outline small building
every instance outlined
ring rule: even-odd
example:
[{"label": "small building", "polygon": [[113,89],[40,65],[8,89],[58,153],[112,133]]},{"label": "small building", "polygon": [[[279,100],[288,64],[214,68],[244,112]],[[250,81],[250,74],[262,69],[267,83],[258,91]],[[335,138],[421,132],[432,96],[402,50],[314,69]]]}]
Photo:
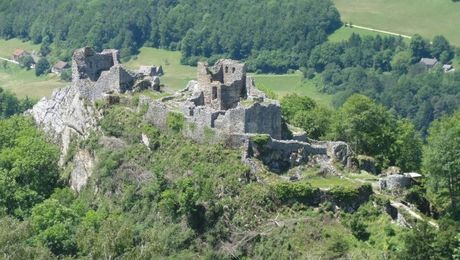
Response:
[{"label": "small building", "polygon": [[13,59],[13,60],[17,61],[21,58],[27,56],[31,56],[29,55],[31,54],[26,51],[22,49],[19,49],[19,48],[15,50],[12,57]]},{"label": "small building", "polygon": [[434,67],[438,64],[438,60],[435,58],[421,58],[420,62],[419,63],[429,68],[433,68]]},{"label": "small building", "polygon": [[446,65],[443,65],[443,69],[445,73],[454,72],[455,70],[455,69],[452,65],[448,64],[444,64]]},{"label": "small building", "polygon": [[59,74],[64,70],[71,67],[70,66],[67,62],[61,61],[59,61],[55,64],[54,65],[51,70],[52,73]]}]

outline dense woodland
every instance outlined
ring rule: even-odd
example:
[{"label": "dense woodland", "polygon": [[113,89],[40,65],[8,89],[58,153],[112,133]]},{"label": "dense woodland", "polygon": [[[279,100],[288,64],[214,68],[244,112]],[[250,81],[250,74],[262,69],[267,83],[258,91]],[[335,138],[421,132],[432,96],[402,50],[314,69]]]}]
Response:
[{"label": "dense woodland", "polygon": [[306,61],[311,50],[318,44],[327,40],[327,36],[341,25],[339,14],[330,0],[315,0],[265,1],[248,0],[228,1],[182,0],[166,1],[150,0],[128,1],[121,0],[107,1],[100,0],[92,1],[50,0],[42,1],[13,0],[0,3],[0,38],[18,38],[42,44],[41,53],[48,54],[51,45],[57,57],[69,58],[72,50],[85,45],[93,46],[98,50],[105,48],[114,48],[121,49],[123,58],[133,54],[143,45],[183,51],[182,63],[195,65],[199,56],[214,59],[221,57],[228,57],[236,59],[248,59],[252,70],[283,72],[290,68],[297,68]]},{"label": "dense woodland", "polygon": [[[391,37],[361,37],[353,33],[349,40],[338,43],[327,42],[314,48],[309,59],[309,67],[303,69],[306,77],[314,76],[313,70],[320,74],[321,82],[319,89],[326,93],[335,94],[333,103],[337,107],[341,105],[352,95],[356,93],[365,95],[379,102],[398,115],[411,120],[417,129],[425,136],[432,121],[446,115],[450,115],[460,108],[460,71],[446,73],[442,70],[442,65],[451,63],[455,55],[455,49],[443,36],[437,36],[433,39],[432,44],[418,35],[414,36],[409,44],[405,44],[401,38]],[[436,58],[440,61],[437,66],[432,69],[418,63],[422,57]]]}]

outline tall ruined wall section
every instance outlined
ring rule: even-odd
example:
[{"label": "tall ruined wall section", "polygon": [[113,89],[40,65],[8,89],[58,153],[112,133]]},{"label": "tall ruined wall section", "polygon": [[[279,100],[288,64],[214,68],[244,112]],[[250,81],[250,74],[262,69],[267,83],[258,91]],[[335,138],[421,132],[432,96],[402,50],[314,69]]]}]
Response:
[{"label": "tall ruined wall section", "polygon": [[241,100],[247,98],[246,83],[246,65],[232,60],[224,59],[218,61],[214,66],[210,67],[205,63],[198,63],[197,77],[201,90],[203,91],[205,104],[219,110],[225,110],[235,108]]},{"label": "tall ruined wall section", "polygon": [[97,81],[101,75],[102,72],[109,70],[113,66],[119,64],[119,54],[118,50],[105,50],[101,53],[97,53],[89,47],[84,47],[86,48],[77,49],[74,53],[72,61],[72,81],[76,82],[83,79],[88,79],[92,81]]}]

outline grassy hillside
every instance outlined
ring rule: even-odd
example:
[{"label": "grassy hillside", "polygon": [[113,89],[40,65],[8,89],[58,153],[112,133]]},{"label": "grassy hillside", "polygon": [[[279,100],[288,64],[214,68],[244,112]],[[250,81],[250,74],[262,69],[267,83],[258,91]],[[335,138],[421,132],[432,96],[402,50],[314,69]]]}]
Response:
[{"label": "grassy hillside", "polygon": [[10,59],[14,51],[18,48],[23,49],[30,52],[34,51],[34,50],[38,52],[40,48],[41,47],[30,42],[24,42],[18,39],[14,39],[8,40],[0,39],[0,57],[6,58]]},{"label": "grassy hillside", "polygon": [[[48,76],[36,77],[34,71],[35,70],[28,70],[22,69],[17,65],[0,61],[0,87],[10,90],[15,93],[19,97],[29,97],[38,99],[44,96],[48,96],[52,93],[53,89],[64,86],[66,83],[59,80],[57,76],[53,74],[49,74]],[[39,46],[35,45],[30,42],[23,42],[17,39],[5,40],[0,40],[0,57],[6,58],[10,59],[15,49],[20,48],[30,52],[39,50]]]},{"label": "grassy hillside", "polygon": [[[388,34],[372,31],[358,28],[354,27],[347,27],[343,26],[330,35],[329,34],[328,40],[331,42],[338,42],[346,40],[348,40],[353,33],[358,34],[361,36],[375,36],[379,35],[383,37],[388,36],[390,36]],[[405,38],[404,37],[405,42],[409,43],[411,39]]]},{"label": "grassy hillside", "polygon": [[425,37],[431,38],[436,35],[444,35],[454,44],[460,46],[460,28],[457,23],[460,10],[460,3],[456,3],[446,0],[333,0],[341,15],[341,19],[345,22],[351,22],[354,24],[408,35],[419,34]]},{"label": "grassy hillside", "polygon": [[50,74],[47,76],[36,77],[34,70],[28,70],[23,69],[16,65],[12,64],[5,67],[7,68],[0,67],[0,87],[7,89],[11,91],[21,98],[28,96],[29,98],[39,99],[45,96],[50,96],[53,90],[53,89],[65,86],[67,83],[59,80],[55,74]]},{"label": "grassy hillside", "polygon": [[[178,90],[184,88],[188,81],[196,78],[196,67],[186,66],[180,64],[180,52],[176,51],[170,51],[145,47],[141,49],[140,54],[125,64],[129,69],[137,69],[142,65],[162,65],[164,70],[165,74],[161,79],[164,84],[174,90]],[[303,82],[301,73],[295,73],[293,74],[285,74],[281,75],[273,74],[252,74],[255,80],[257,85],[273,90],[277,95],[282,96],[291,93],[295,93],[308,96],[312,98],[319,103],[326,105],[330,105],[332,99],[332,95],[326,95],[319,92],[315,85],[320,83],[314,80]]]}]

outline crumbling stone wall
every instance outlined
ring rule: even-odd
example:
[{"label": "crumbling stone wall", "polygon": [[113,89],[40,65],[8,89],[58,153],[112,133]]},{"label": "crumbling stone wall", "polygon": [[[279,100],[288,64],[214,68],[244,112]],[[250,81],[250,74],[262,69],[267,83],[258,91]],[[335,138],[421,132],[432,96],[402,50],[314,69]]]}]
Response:
[{"label": "crumbling stone wall", "polygon": [[228,110],[237,106],[241,99],[245,99],[247,96],[246,83],[246,68],[244,63],[240,63],[236,61],[225,59],[218,61],[214,66],[210,67],[205,63],[198,63],[197,75],[198,83],[202,91],[203,91],[205,104],[219,110]]},{"label": "crumbling stone wall", "polygon": [[97,81],[103,71],[109,70],[113,66],[119,64],[119,51],[110,49],[104,51],[100,53],[96,53],[93,49],[89,47],[84,47],[86,48],[77,49],[74,53],[72,61],[72,78],[73,82],[75,82],[84,79],[88,79],[92,81]]}]

